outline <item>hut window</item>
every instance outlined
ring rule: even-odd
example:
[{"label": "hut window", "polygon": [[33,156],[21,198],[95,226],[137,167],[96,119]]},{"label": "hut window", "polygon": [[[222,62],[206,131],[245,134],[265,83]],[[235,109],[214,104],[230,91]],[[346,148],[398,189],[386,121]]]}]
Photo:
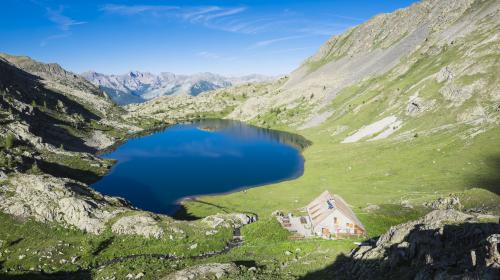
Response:
[{"label": "hut window", "polygon": [[334,217],[334,224],[338,224],[338,222],[337,217]]}]

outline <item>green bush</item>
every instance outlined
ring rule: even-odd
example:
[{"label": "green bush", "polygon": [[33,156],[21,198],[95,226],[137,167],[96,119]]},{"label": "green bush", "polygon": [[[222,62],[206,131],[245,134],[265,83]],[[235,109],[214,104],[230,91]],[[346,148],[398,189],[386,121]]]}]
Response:
[{"label": "green bush", "polygon": [[14,137],[13,135],[9,133],[6,137],[4,141],[4,147],[7,149],[9,149],[13,147],[14,141]]}]

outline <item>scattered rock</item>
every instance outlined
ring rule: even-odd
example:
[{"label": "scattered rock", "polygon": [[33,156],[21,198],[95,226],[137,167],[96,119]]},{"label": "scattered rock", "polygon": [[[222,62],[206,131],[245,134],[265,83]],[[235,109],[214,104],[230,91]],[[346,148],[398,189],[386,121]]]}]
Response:
[{"label": "scattered rock", "polygon": [[458,197],[450,195],[450,196],[446,197],[442,197],[432,202],[430,202],[424,203],[424,206],[435,210],[457,209],[462,209],[462,206]]},{"label": "scattered rock", "polygon": [[451,209],[446,210],[435,210],[420,219],[392,227],[378,239],[375,245],[369,245],[361,246],[352,251],[350,255],[341,257],[342,261],[338,261],[330,268],[338,275],[337,279],[387,279],[394,278],[417,279],[495,279],[500,268],[500,256],[499,252],[500,240],[500,225],[496,223],[480,223],[473,216]]},{"label": "scattered rock", "polygon": [[422,98],[417,95],[419,94],[415,94],[410,97],[406,108],[406,115],[414,117],[424,112],[429,110],[434,106],[436,101],[434,100],[425,100]]},{"label": "scattered rock", "polygon": [[194,244],[193,244],[190,246],[189,247],[190,250],[196,249],[198,246],[198,244],[196,243]]},{"label": "scattered rock", "polygon": [[436,81],[439,83],[450,81],[454,78],[454,75],[450,68],[451,67],[445,66],[436,74]]},{"label": "scattered rock", "polygon": [[201,222],[207,225],[213,229],[220,227],[229,228],[238,228],[242,226],[256,221],[257,217],[255,215],[236,213],[231,214],[218,214],[206,217]]},{"label": "scattered rock", "polygon": [[446,100],[448,100],[452,102],[458,106],[471,97],[473,92],[472,91],[471,87],[459,87],[452,83],[451,83],[442,87],[439,91],[443,96]]},{"label": "scattered rock", "polygon": [[385,138],[389,136],[401,127],[402,121],[395,116],[389,116],[368,125],[362,127],[358,130],[349,136],[344,139],[341,143],[352,143],[357,142],[362,139],[368,137],[375,136],[368,141],[373,141]]},{"label": "scattered rock", "polygon": [[208,230],[210,231],[206,231],[205,234],[207,236],[214,235],[218,233],[218,231],[216,230]]},{"label": "scattered rock", "polygon": [[181,270],[168,275],[161,280],[177,280],[200,279],[210,279],[214,278],[219,279],[230,274],[238,271],[238,267],[232,263],[211,263],[207,264],[198,265]]},{"label": "scattered rock", "polygon": [[284,216],[284,215],[283,211],[279,210],[275,210],[277,211],[274,211],[270,214],[274,217],[280,217]]},{"label": "scattered rock", "polygon": [[475,106],[466,110],[462,113],[457,116],[457,121],[466,123],[472,125],[478,125],[482,124],[486,122],[488,118],[485,110],[482,106],[478,105]]},{"label": "scattered rock", "polygon": [[104,149],[114,144],[115,143],[115,139],[113,139],[108,136],[101,131],[97,130],[95,131],[94,131],[91,137],[87,139],[86,138],[85,144],[90,147],[93,147],[99,149]]},{"label": "scattered rock", "polygon": [[363,208],[363,211],[366,212],[372,212],[376,211],[380,209],[380,206],[373,204],[369,204],[367,207]]},{"label": "scattered rock", "polygon": [[147,238],[154,238],[158,239],[163,237],[164,233],[163,229],[159,225],[155,218],[148,214],[142,214],[127,216],[121,218],[113,224],[111,228],[114,233],[121,234],[128,234],[139,235],[143,236]]},{"label": "scattered rock", "polygon": [[0,170],[0,180],[7,180],[8,178],[8,177],[4,171]]},{"label": "scattered rock", "polygon": [[105,223],[116,214],[108,210],[112,204],[110,198],[99,194],[89,187],[81,183],[69,179],[57,178],[47,175],[38,175],[18,174],[10,178],[10,183],[13,190],[13,195],[6,197],[0,196],[0,210],[8,214],[24,218],[33,218],[38,221],[43,222],[58,222],[64,225],[70,225],[82,230],[95,234],[99,234],[105,227]]},{"label": "scattered rock", "polygon": [[408,208],[412,209],[413,207],[413,205],[407,200],[402,200],[400,204],[403,208]]}]

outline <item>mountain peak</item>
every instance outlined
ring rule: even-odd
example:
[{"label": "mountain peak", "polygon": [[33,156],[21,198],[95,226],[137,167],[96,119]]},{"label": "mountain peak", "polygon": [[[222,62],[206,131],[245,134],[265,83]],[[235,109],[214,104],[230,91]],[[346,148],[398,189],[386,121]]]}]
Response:
[{"label": "mountain peak", "polygon": [[143,102],[160,96],[169,95],[190,95],[194,96],[207,91],[231,86],[249,82],[266,82],[271,81],[275,78],[256,74],[239,77],[227,77],[217,74],[209,72],[202,72],[190,75],[179,75],[169,72],[162,72],[156,75],[149,72],[131,71],[121,75],[108,75],[97,73],[93,71],[88,71],[81,74],[86,79],[103,90],[116,102],[121,105]]}]

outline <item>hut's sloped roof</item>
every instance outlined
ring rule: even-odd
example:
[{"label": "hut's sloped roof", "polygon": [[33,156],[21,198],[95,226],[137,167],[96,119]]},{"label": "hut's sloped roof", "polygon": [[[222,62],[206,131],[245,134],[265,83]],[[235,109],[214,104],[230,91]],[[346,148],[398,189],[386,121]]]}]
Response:
[{"label": "hut's sloped roof", "polygon": [[366,229],[364,227],[352,210],[348,205],[340,196],[336,195],[332,195],[327,191],[325,191],[321,194],[306,206],[308,213],[311,218],[312,224],[314,228],[325,219],[337,209],[345,216],[359,227],[364,230]]}]

